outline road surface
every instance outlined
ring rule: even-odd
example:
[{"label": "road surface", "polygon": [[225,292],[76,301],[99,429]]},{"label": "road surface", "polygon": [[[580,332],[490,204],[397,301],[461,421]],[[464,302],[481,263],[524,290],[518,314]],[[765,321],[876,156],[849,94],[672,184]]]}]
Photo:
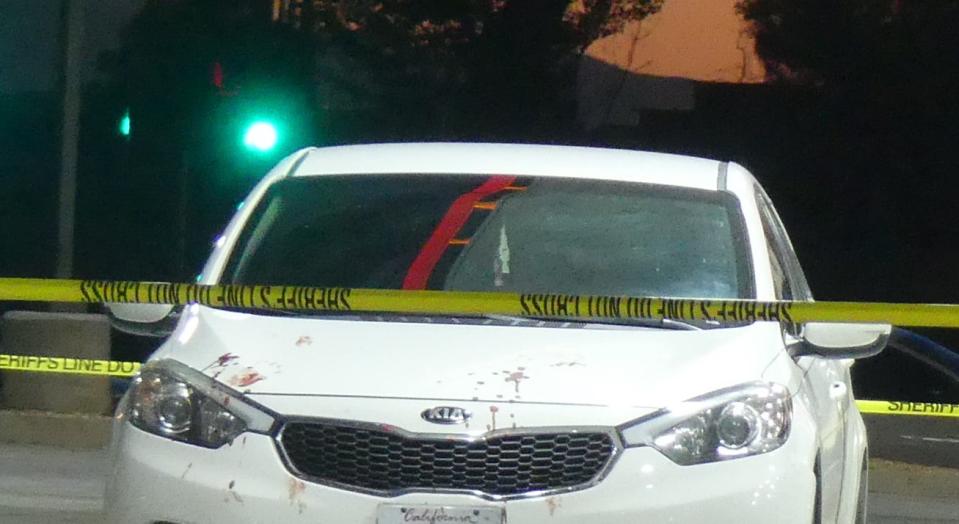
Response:
[{"label": "road surface", "polygon": [[867,414],[864,418],[867,428],[871,456],[902,462],[959,469],[959,419],[953,418]]},{"label": "road surface", "polygon": [[[93,524],[102,522],[103,486],[110,469],[105,451],[72,451],[47,447],[0,445],[0,523],[37,524],[68,523]],[[918,466],[877,459],[873,461],[870,482],[870,524],[915,523],[932,524],[959,523],[959,469]]]},{"label": "road surface", "polygon": [[91,524],[103,522],[100,514],[103,504],[103,489],[109,466],[105,451],[73,451],[49,447],[10,445],[0,445],[0,522],[24,524],[73,523]]}]

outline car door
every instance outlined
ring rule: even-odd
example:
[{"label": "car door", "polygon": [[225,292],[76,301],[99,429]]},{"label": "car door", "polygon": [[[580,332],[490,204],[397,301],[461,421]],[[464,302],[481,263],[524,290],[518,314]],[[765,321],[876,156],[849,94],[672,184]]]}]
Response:
[{"label": "car door", "polygon": [[[845,456],[846,423],[851,399],[851,384],[849,374],[850,361],[827,359],[814,356],[804,356],[797,359],[797,364],[804,372],[804,387],[810,398],[819,431],[821,498],[823,521],[832,521],[838,513],[843,479]],[[777,297],[782,300],[812,300],[811,293],[787,234],[771,202],[761,188],[756,187],[756,198],[766,239]],[[786,344],[798,342],[799,327],[783,325],[783,334]]]}]

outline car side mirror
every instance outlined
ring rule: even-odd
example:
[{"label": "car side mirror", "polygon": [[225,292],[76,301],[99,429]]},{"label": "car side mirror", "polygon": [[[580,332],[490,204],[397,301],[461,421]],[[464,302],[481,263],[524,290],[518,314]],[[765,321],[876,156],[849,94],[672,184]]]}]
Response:
[{"label": "car side mirror", "polygon": [[853,359],[874,356],[884,349],[890,335],[892,327],[888,324],[838,323],[829,323],[811,322],[804,325],[802,330],[800,347],[797,356],[806,355],[815,355],[832,359]]},{"label": "car side mirror", "polygon": [[141,336],[165,337],[171,334],[179,318],[179,310],[172,305],[156,304],[119,304],[114,303],[106,305],[111,322],[114,328],[125,333]]}]

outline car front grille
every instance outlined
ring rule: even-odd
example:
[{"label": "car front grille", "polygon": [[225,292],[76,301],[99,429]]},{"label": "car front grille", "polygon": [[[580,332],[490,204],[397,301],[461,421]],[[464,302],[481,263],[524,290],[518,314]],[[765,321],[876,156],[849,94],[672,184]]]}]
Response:
[{"label": "car front grille", "polygon": [[597,478],[605,469],[615,454],[616,446],[611,436],[604,432],[540,432],[495,434],[484,439],[470,440],[454,436],[447,438],[423,438],[397,430],[314,421],[295,421],[286,423],[279,441],[294,472],[313,480],[345,488],[387,494],[421,490],[472,491],[494,496],[509,496],[579,487]]}]

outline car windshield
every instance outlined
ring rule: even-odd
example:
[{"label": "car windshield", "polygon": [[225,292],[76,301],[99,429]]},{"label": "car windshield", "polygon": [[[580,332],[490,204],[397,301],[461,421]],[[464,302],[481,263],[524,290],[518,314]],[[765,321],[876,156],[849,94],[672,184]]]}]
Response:
[{"label": "car windshield", "polygon": [[537,292],[719,298],[753,298],[752,280],[741,214],[734,198],[727,193],[624,182],[541,177],[406,175],[347,175],[294,177],[274,183],[255,209],[230,257],[223,279],[227,283],[473,291]]}]

